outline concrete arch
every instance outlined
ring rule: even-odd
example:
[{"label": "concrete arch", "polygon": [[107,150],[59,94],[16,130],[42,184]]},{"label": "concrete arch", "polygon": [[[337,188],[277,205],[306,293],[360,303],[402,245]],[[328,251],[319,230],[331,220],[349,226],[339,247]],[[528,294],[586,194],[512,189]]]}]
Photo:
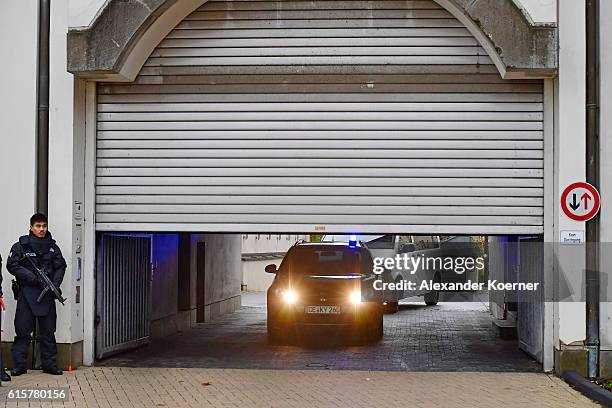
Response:
[{"label": "concrete arch", "polygon": [[[68,71],[82,78],[107,81],[133,81],[152,51],[175,26],[207,0],[109,0],[89,27],[68,31]],[[480,43],[494,62],[503,78],[538,78],[555,76],[557,68],[557,31],[555,26],[535,26],[513,0],[434,0],[461,21]]]}]

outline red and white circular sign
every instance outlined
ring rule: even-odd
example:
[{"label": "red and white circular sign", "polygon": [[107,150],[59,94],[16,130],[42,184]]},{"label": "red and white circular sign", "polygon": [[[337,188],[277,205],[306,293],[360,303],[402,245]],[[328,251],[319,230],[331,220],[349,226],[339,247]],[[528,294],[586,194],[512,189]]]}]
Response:
[{"label": "red and white circular sign", "polygon": [[561,207],[564,213],[570,218],[577,221],[587,221],[593,218],[598,212],[600,208],[600,195],[596,188],[590,184],[585,182],[577,182],[566,187],[561,196]]}]

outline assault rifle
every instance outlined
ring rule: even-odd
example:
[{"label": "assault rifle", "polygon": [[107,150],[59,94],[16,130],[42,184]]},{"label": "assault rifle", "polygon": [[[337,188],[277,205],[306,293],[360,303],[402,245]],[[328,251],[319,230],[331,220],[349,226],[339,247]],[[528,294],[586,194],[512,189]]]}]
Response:
[{"label": "assault rifle", "polygon": [[58,289],[49,278],[45,272],[44,267],[38,268],[30,256],[26,255],[26,257],[34,269],[38,279],[43,285],[43,290],[37,299],[37,303],[40,303],[43,297],[50,291],[51,291],[56,299],[63,305],[66,299],[62,297],[61,293]]}]

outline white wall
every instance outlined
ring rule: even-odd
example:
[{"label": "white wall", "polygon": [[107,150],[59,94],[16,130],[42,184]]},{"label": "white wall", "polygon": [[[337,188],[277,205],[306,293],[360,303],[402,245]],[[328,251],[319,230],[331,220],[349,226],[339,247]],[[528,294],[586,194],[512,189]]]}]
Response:
[{"label": "white wall", "polygon": [[[2,2],[0,14],[0,51],[9,63],[1,64],[0,69],[2,96],[0,100],[0,134],[2,138],[2,148],[0,152],[0,183],[3,195],[0,205],[2,231],[0,235],[0,250],[5,261],[11,244],[28,231],[28,220],[35,210],[35,154],[36,120],[37,104],[36,95],[38,2],[28,2],[10,0]],[[49,213],[50,229],[63,252],[69,266],[62,287],[64,294],[68,299],[66,306],[58,306],[58,316],[57,341],[63,344],[82,340],[82,329],[77,310],[72,303],[74,298],[72,268],[73,141],[73,78],[66,70],[66,35],[68,24],[68,0],[52,1],[50,44],[50,118]],[[4,270],[3,290],[7,304],[6,322],[11,322],[14,315],[14,301],[10,293],[10,281],[8,273]],[[2,339],[11,341],[15,330],[12,324],[4,324]]]},{"label": "white wall", "polygon": [[242,261],[242,282],[246,287],[246,291],[266,291],[272,283],[276,275],[265,272],[265,267],[269,264],[276,264],[277,268],[283,259],[278,259],[252,261]]},{"label": "white wall", "polygon": [[281,252],[285,252],[299,240],[301,239],[308,240],[308,235],[300,235],[296,234],[292,235],[272,234],[265,234],[242,234],[242,253],[245,254],[266,253]]},{"label": "white wall", "polygon": [[69,19],[70,27],[86,27],[90,25],[102,7],[106,4],[107,0],[69,0]]},{"label": "white wall", "polygon": [[0,51],[4,61],[0,66],[0,141],[0,250],[3,259],[2,274],[4,279],[2,287],[7,308],[4,319],[2,340],[12,341],[14,335],[13,320],[15,305],[10,288],[11,278],[5,268],[10,248],[19,236],[27,233],[29,225],[29,218],[35,210],[35,148],[37,103],[36,99],[37,51],[37,2],[25,2],[18,0],[4,0],[0,5]]},{"label": "white wall", "polygon": [[[242,250],[242,254],[284,253],[299,240],[309,240],[309,236],[297,234],[290,235],[274,234],[244,234],[241,236]],[[247,291],[265,291],[271,284],[275,276],[265,272],[265,266],[273,263],[279,266],[282,259],[263,260],[259,261],[253,260],[248,260],[242,261],[242,283],[247,286]]]},{"label": "white wall", "polygon": [[557,22],[557,0],[515,0],[513,1],[528,14],[534,24],[539,24],[553,23]]},{"label": "white wall", "polygon": [[191,308],[196,309],[197,289],[197,244],[200,242],[205,242],[205,300],[206,305],[228,299],[240,294],[241,275],[240,252],[240,235],[232,234],[193,234],[191,240],[192,244],[191,251],[191,292]]},{"label": "white wall", "polygon": [[[554,222],[555,226],[554,239],[558,241],[561,230],[585,230],[585,223],[571,220],[559,210],[560,195],[565,186],[585,179],[585,4],[584,0],[567,0],[559,2],[559,74],[556,81],[555,142],[555,183],[556,189],[554,194],[555,210]],[[557,305],[556,313],[558,319],[555,329],[556,338],[564,344],[581,343],[585,338],[585,306],[583,302],[562,302]],[[564,273],[575,294],[581,292],[585,265],[583,253],[570,256],[569,251],[565,250],[559,254],[561,265],[558,272]]]}]

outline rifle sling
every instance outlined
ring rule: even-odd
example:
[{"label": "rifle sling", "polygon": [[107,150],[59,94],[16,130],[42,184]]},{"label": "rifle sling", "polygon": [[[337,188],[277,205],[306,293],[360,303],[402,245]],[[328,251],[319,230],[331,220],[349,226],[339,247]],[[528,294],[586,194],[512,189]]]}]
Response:
[{"label": "rifle sling", "polygon": [[[19,242],[20,245],[24,254],[24,257],[28,259],[29,261],[36,269],[41,270],[43,269],[37,254],[36,253],[31,246],[27,243],[25,243]],[[33,256],[28,256],[27,253],[35,255]],[[34,257],[35,261],[32,259]]]}]

